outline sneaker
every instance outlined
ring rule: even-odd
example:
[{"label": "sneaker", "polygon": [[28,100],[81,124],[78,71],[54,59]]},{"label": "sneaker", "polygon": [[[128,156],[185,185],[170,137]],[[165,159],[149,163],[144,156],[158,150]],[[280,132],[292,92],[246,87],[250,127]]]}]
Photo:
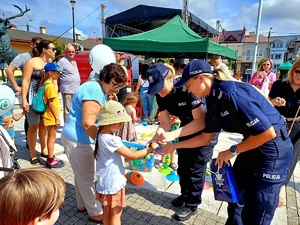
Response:
[{"label": "sneaker", "polygon": [[184,206],[185,202],[185,198],[181,195],[177,197],[171,201],[171,204],[175,207],[180,207]]},{"label": "sneaker", "polygon": [[41,165],[39,159],[37,158],[33,158],[35,159],[30,159],[30,161],[31,165],[36,166],[40,166]]},{"label": "sneaker", "polygon": [[48,161],[46,161],[46,167],[51,168],[49,169],[54,168],[60,168],[64,166],[65,164],[63,160],[57,160],[55,157],[52,163],[48,163]]},{"label": "sneaker", "polygon": [[175,219],[180,221],[184,221],[189,219],[192,215],[196,214],[197,210],[198,209],[193,210],[190,208],[186,206],[182,206],[176,213],[175,215]]}]

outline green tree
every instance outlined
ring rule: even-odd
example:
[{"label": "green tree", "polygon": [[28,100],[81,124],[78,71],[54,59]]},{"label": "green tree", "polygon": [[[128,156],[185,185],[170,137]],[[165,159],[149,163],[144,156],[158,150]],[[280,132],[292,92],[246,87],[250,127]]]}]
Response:
[{"label": "green tree", "polygon": [[53,38],[49,38],[48,40],[52,41],[54,43],[56,51],[56,56],[62,54],[64,54],[65,48],[65,44],[56,39],[56,40]]}]

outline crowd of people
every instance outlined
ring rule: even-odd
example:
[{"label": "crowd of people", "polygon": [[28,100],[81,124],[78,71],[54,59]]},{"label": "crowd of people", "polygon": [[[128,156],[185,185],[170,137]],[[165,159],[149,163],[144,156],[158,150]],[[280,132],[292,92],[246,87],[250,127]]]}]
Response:
[{"label": "crowd of people", "polygon": [[[8,78],[17,92],[21,92],[23,113],[15,115],[11,109],[8,115],[0,115],[2,126],[9,131],[13,127],[3,117],[16,121],[25,115],[28,126],[27,138],[31,165],[41,165],[35,149],[38,133],[41,147],[41,157],[47,158],[46,165],[49,169],[63,167],[65,163],[54,156],[54,146],[57,128],[61,125],[58,92],[62,93],[64,124],[61,137],[62,144],[74,174],[76,201],[76,211],[87,212],[90,221],[107,224],[121,224],[122,211],[126,204],[125,190],[126,180],[122,156],[130,160],[145,157],[149,152],[162,155],[162,164],[165,155],[171,155],[170,167],[178,172],[181,194],[170,202],[176,208],[175,219],[182,221],[187,220],[197,212],[197,208],[201,204],[207,164],[211,159],[221,130],[243,134],[243,140],[218,154],[216,161],[221,167],[231,161],[237,185],[241,198],[238,203],[228,203],[228,218],[226,224],[271,224],[276,208],[282,204],[281,193],[282,187],[289,182],[299,158],[300,150],[299,142],[300,102],[300,59],[294,62],[285,80],[276,80],[276,74],[272,72],[272,59],[265,59],[248,83],[242,82],[241,72],[232,74],[219,55],[214,55],[210,63],[203,60],[192,60],[186,65],[172,61],[168,63],[160,62],[142,65],[136,89],[128,94],[126,88],[128,79],[127,71],[124,67],[122,55],[117,55],[117,62],[105,65],[99,73],[99,78],[88,81],[80,85],[80,77],[74,56],[76,51],[72,43],[65,46],[66,55],[56,63],[52,63],[56,50],[53,42],[36,37],[31,40],[32,52],[17,56],[7,69]],[[0,179],[0,205],[8,210],[12,214],[0,215],[1,224],[10,224],[27,225],[34,221],[50,220],[53,225],[58,217],[58,209],[64,203],[65,187],[63,180],[51,170],[32,168],[20,170]],[[157,117],[159,121],[157,130],[145,149],[133,152],[123,144],[121,140],[133,142],[137,141],[134,123],[140,121],[136,109],[138,104],[142,104],[143,120],[150,123]],[[18,180],[23,181],[17,184],[27,188],[28,195],[21,200],[23,204],[30,199],[37,200],[36,192],[41,191],[46,195],[53,197],[51,205],[41,205],[34,213],[28,212],[26,219],[3,202],[9,200],[13,205],[17,194],[21,195],[21,187],[16,186]],[[32,99],[41,87],[45,88],[44,101],[48,108],[42,116],[33,110]],[[18,84],[13,75],[16,68],[21,68],[23,75],[22,84]],[[94,181],[95,173],[99,179],[95,187]],[[35,188],[35,182],[45,184]],[[154,151],[158,146],[162,146],[162,150]],[[178,162],[175,161],[175,151],[178,155]],[[178,118],[176,129],[172,126]],[[10,187],[17,187],[14,194]]]}]

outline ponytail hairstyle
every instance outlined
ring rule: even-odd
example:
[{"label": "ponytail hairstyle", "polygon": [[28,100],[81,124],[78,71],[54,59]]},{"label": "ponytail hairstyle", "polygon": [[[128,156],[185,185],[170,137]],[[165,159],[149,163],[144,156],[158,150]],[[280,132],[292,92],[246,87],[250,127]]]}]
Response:
[{"label": "ponytail hairstyle", "polygon": [[99,145],[98,141],[98,137],[100,133],[102,128],[103,128],[103,126],[99,126],[98,131],[96,137],[95,148],[94,153],[94,157],[97,161],[98,151]]},{"label": "ponytail hairstyle", "polygon": [[168,64],[165,63],[164,65],[166,66],[169,71],[168,75],[166,76],[170,76],[175,79],[176,74],[175,71],[174,67],[172,65]]},{"label": "ponytail hairstyle", "polygon": [[40,74],[41,79],[40,77],[40,83],[39,87],[42,87],[46,80],[50,78],[50,73],[51,71],[46,72],[44,69],[45,68],[41,69]]},{"label": "ponytail hairstyle", "polygon": [[220,67],[222,68],[217,69],[216,74],[216,79],[223,81],[237,81],[231,74],[229,70],[226,68]]}]

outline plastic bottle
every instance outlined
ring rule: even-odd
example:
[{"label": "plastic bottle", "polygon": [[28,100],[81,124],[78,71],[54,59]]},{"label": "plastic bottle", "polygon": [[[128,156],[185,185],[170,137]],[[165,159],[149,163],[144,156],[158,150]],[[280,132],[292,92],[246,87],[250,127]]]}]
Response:
[{"label": "plastic bottle", "polygon": [[165,162],[168,166],[171,162],[170,157],[168,154],[165,158]]}]

